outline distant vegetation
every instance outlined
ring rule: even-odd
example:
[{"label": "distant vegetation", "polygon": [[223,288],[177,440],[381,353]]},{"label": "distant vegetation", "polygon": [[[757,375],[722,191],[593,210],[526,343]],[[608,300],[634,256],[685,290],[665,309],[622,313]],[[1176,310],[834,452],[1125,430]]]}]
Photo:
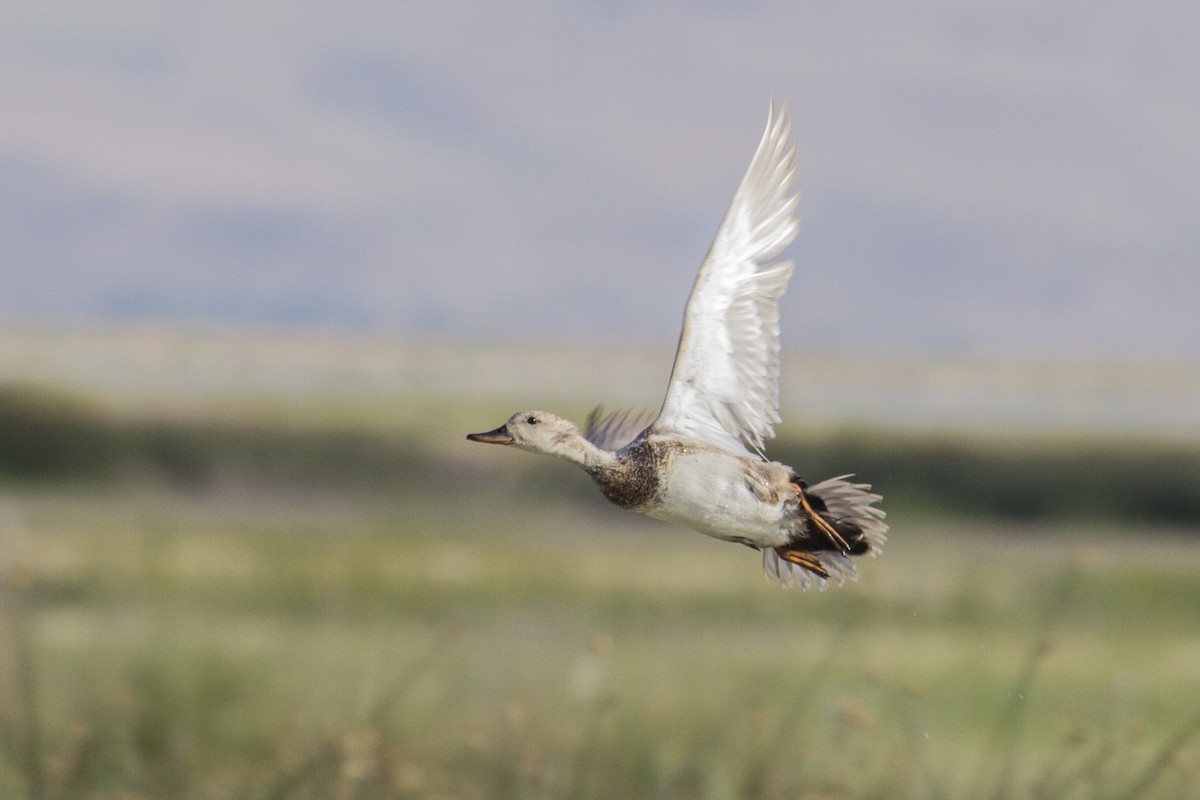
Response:
[{"label": "distant vegetation", "polygon": [[1200,521],[1200,445],[1121,438],[1096,439],[1045,437],[974,438],[852,432],[807,443],[786,441],[774,455],[816,478],[852,470],[871,482],[893,502],[944,513],[1022,520],[1102,519],[1112,521],[1193,524]]},{"label": "distant vegetation", "polygon": [[[482,468],[464,459],[459,437],[438,446],[414,427],[382,431],[339,418],[322,424],[292,424],[232,419],[115,419],[83,398],[21,386],[0,387],[0,482],[75,482],[150,479],[185,488],[202,488],[212,481],[245,480],[260,484],[320,486],[343,491],[400,493],[453,486],[474,477],[465,473]],[[886,495],[888,509],[1018,520],[1100,520],[1195,525],[1200,519],[1200,444],[1157,441],[1052,437],[999,438],[952,436],[922,436],[881,431],[850,431],[774,442],[769,455],[791,465],[810,480],[852,471]],[[498,485],[494,476],[472,484],[472,491],[509,491],[597,502],[588,482],[544,459],[514,459]]]},{"label": "distant vegetation", "polygon": [[338,489],[354,486],[367,490],[418,483],[437,466],[416,440],[345,425],[303,426],[269,422],[222,419],[174,420],[160,418],[114,419],[80,397],[36,388],[0,386],[0,480],[21,482],[106,481],[141,479],[160,480],[184,488],[202,488],[213,480],[246,479],[269,484],[326,484]]}]

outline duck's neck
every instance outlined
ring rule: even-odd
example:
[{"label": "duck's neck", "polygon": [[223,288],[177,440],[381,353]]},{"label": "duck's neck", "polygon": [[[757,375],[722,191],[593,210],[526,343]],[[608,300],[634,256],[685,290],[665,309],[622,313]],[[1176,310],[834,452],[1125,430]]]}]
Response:
[{"label": "duck's neck", "polygon": [[562,441],[546,453],[580,466],[589,473],[617,468],[618,461],[614,453],[600,448],[580,435]]}]

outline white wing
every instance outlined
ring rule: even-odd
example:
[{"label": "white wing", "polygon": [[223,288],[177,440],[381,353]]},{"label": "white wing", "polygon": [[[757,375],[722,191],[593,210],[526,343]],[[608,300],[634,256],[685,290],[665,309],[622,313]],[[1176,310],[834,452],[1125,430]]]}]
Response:
[{"label": "white wing", "polygon": [[792,262],[766,263],[794,240],[798,226],[796,211],[798,198],[793,192],[795,173],[790,121],[785,108],[777,116],[772,104],[765,133],[728,210],[694,284],[685,313],[683,328],[664,404],[653,426],[654,433],[684,435],[739,453],[746,453],[746,444],[760,451],[779,419],[779,302],[792,272]]}]

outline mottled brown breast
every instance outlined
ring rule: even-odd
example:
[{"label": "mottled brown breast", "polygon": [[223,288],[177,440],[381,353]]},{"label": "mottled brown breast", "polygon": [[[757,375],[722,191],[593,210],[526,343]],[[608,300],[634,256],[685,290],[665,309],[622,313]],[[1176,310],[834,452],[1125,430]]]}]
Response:
[{"label": "mottled brown breast", "polygon": [[616,468],[590,472],[592,478],[606,498],[624,509],[641,510],[651,503],[659,491],[661,471],[665,467],[666,447],[643,440],[636,440],[622,451]]}]

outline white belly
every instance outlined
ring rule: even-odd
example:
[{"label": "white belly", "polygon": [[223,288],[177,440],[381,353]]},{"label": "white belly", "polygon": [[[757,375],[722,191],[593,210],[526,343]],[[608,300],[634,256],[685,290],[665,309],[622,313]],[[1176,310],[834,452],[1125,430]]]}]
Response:
[{"label": "white belly", "polygon": [[645,511],[649,516],[682,524],[719,539],[749,543],[762,547],[784,544],[787,537],[781,530],[783,501],[767,502],[754,491],[746,475],[747,462],[731,454],[709,451],[679,453],[674,456],[656,503]]}]

